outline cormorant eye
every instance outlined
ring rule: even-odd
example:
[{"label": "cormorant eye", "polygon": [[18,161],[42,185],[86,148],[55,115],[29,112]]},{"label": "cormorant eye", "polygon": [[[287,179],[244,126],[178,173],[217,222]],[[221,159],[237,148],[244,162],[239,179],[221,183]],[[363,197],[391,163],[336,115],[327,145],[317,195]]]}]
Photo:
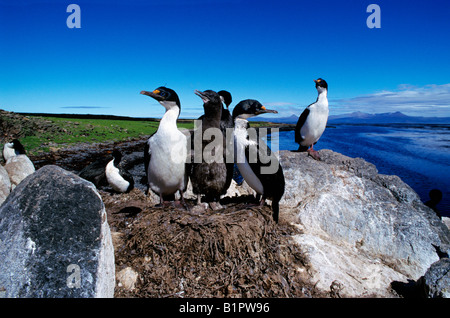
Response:
[{"label": "cormorant eye", "polygon": [[169,94],[165,91],[160,91],[159,95],[162,97],[167,97],[168,95]]}]

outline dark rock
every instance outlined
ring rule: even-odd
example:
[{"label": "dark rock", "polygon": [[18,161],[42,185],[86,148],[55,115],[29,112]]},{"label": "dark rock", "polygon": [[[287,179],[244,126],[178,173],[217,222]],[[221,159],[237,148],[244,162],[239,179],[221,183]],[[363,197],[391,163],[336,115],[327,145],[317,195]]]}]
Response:
[{"label": "dark rock", "polygon": [[114,292],[114,255],[109,227],[103,202],[92,184],[67,171],[55,166],[45,166],[23,181],[14,189],[0,208],[0,296],[9,297],[112,297]]},{"label": "dark rock", "polygon": [[432,264],[425,274],[417,283],[421,286],[425,297],[430,298],[450,298],[450,258],[443,258],[438,261]]}]

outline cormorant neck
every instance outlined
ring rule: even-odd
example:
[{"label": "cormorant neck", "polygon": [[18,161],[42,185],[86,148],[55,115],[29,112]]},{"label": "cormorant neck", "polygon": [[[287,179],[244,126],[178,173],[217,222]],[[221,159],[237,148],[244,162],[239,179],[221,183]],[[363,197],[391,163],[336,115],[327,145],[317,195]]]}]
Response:
[{"label": "cormorant neck", "polygon": [[160,122],[159,128],[160,127],[171,127],[175,126],[176,128],[176,124],[179,114],[180,110],[179,107],[172,107],[166,111]]},{"label": "cormorant neck", "polygon": [[223,105],[220,108],[216,109],[213,107],[204,107],[205,115],[204,117],[208,119],[209,120],[218,120],[220,121],[222,114]]},{"label": "cormorant neck", "polygon": [[318,96],[317,100],[318,102],[323,101],[327,101],[327,90],[325,89],[323,90],[322,90],[318,92]]}]

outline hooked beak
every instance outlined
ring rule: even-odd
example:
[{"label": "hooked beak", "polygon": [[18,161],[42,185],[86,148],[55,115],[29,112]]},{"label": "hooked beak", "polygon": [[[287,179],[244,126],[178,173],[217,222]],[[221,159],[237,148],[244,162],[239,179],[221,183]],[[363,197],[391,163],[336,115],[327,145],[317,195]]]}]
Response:
[{"label": "hooked beak", "polygon": [[258,115],[268,113],[273,113],[277,114],[278,112],[275,110],[268,109],[264,106],[262,106],[260,110],[256,112],[258,113],[255,115]]},{"label": "hooked beak", "polygon": [[209,99],[205,94],[205,93],[198,90],[195,90],[194,93],[202,99],[204,103],[206,103],[210,100]]},{"label": "hooked beak", "polygon": [[163,98],[159,95],[157,95],[161,92],[159,90],[155,90],[151,92],[149,91],[144,91],[144,90],[140,92],[140,94],[145,95],[146,95],[153,98],[158,101],[163,101]]}]

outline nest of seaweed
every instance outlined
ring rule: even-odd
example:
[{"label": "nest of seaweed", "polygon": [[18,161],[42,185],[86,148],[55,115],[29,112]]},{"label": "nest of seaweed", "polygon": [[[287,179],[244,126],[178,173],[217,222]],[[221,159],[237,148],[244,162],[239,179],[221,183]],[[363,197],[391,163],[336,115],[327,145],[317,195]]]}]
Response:
[{"label": "nest of seaweed", "polygon": [[249,297],[253,298],[270,297],[319,297],[314,287],[308,284],[302,275],[307,269],[304,257],[296,244],[291,243],[291,236],[297,234],[299,230],[281,218],[279,224],[274,223],[270,207],[253,205],[246,203],[252,199],[244,196],[221,202],[224,208],[219,210],[199,209],[188,199],[189,211],[173,207],[155,208],[148,198],[136,191],[129,194],[113,195],[102,193],[111,228],[115,235],[115,251],[116,273],[127,267],[139,274],[135,286],[130,290],[116,285],[115,297]]}]

